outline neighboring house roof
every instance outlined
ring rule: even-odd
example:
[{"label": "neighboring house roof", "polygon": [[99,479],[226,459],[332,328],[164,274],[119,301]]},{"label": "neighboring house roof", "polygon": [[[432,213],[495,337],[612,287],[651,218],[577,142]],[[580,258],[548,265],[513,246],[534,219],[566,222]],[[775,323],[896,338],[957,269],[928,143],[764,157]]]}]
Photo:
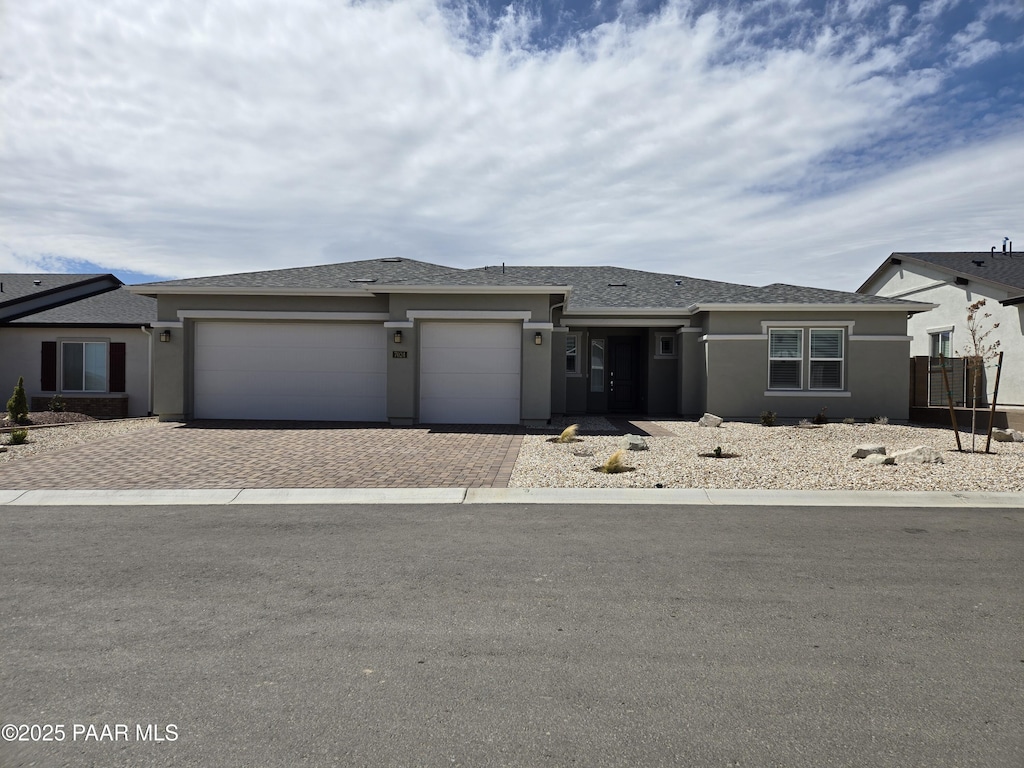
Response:
[{"label": "neighboring house roof", "polygon": [[2,273],[0,277],[0,323],[71,302],[120,287],[123,283],[112,274],[96,274]]},{"label": "neighboring house roof", "polygon": [[168,281],[131,286],[132,292],[153,296],[163,293],[286,293],[304,295],[363,295],[370,293],[425,291],[456,292],[500,291],[566,294],[566,314],[611,311],[624,313],[661,312],[690,313],[710,308],[755,309],[763,306],[809,308],[843,306],[878,309],[904,309],[910,313],[933,308],[931,304],[845,292],[780,284],[759,287],[609,266],[489,266],[471,269],[459,269],[404,258],[368,260],[317,266]]},{"label": "neighboring house roof", "polygon": [[893,252],[858,289],[858,293],[870,291],[872,287],[891,266],[904,263],[932,268],[955,277],[978,280],[996,285],[1012,295],[1001,303],[1024,303],[1024,253],[1005,253],[1000,251],[990,252]]},{"label": "neighboring house roof", "polygon": [[102,327],[137,327],[150,324],[157,318],[157,303],[154,298],[134,294],[124,287],[88,297],[50,309],[23,316],[10,322],[11,325],[30,326],[52,325]]}]

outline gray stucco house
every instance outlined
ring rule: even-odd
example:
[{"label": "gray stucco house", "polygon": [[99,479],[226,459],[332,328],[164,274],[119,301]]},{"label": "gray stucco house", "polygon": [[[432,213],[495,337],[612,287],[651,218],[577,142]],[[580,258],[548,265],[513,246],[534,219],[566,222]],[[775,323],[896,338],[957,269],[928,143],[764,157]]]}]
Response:
[{"label": "gray stucco house", "polygon": [[165,420],[223,418],[379,421],[395,424],[432,423],[544,424],[554,415],[623,413],[672,416],[713,412],[728,418],[755,418],[765,409],[790,417],[811,416],[827,406],[832,417],[908,416],[908,315],[932,308],[930,304],[782,284],[756,287],[613,267],[491,267],[460,269],[406,259],[392,258],[135,285],[130,291],[157,299],[153,352],[155,412]]},{"label": "gray stucco house", "polygon": [[[892,253],[859,288],[857,292],[881,298],[923,301],[936,305],[936,309],[926,314],[913,316],[908,322],[908,331],[913,336],[910,352],[914,357],[963,356],[969,347],[966,319],[968,306],[980,299],[987,300],[983,311],[992,316],[983,323],[987,329],[998,323],[988,341],[999,340],[1004,362],[1000,383],[999,403],[1008,406],[1024,406],[1024,253],[1014,252],[1011,243],[1009,249],[983,252],[924,252]],[[988,382],[993,382],[994,374],[989,371]]]},{"label": "gray stucco house", "polygon": [[100,418],[143,416],[150,414],[150,324],[156,317],[156,300],[128,292],[118,278],[110,274],[0,274],[0,392],[5,402],[22,376],[32,410],[45,410],[52,397],[59,394],[70,409]]}]

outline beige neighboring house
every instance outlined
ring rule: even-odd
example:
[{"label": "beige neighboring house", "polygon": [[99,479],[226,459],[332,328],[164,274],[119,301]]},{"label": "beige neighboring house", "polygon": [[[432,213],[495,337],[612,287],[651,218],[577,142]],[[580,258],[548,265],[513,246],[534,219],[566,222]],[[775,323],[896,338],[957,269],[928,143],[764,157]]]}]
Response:
[{"label": "beige neighboring house", "polygon": [[[862,294],[893,299],[906,299],[931,303],[937,305],[932,311],[908,318],[908,331],[913,338],[909,351],[913,357],[963,356],[969,345],[969,337],[966,327],[968,306],[982,298],[987,302],[983,310],[992,316],[982,322],[987,327],[1000,323],[986,341],[998,340],[1005,357],[1000,379],[998,405],[1024,407],[1024,253],[1013,253],[1012,243],[1008,249],[983,252],[924,252],[892,253],[857,291]],[[994,386],[995,370],[987,370],[988,391]]]},{"label": "beige neighboring house", "polygon": [[130,293],[119,279],[110,274],[0,274],[0,393],[4,404],[22,376],[32,410],[45,410],[55,395],[60,395],[68,409],[101,418],[145,416],[151,412],[151,324],[156,316],[156,300]]},{"label": "beige neighboring house", "polygon": [[909,416],[908,316],[930,309],[931,304],[783,284],[757,287],[607,266],[581,267],[495,266],[464,270],[399,257],[133,285],[128,290],[157,300],[158,310],[153,326],[154,412],[164,420],[241,419],[384,422],[394,424],[544,424],[559,414],[698,415],[706,411],[728,418],[756,419],[766,409],[790,418],[811,417],[826,407],[829,418],[884,416],[902,420]]}]

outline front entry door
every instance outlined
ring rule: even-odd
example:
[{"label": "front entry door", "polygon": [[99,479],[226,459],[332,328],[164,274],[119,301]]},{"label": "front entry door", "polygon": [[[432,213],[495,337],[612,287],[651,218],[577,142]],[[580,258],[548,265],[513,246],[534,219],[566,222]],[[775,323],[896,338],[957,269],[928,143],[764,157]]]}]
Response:
[{"label": "front entry door", "polygon": [[642,354],[640,346],[641,339],[637,337],[609,337],[608,382],[609,386],[608,401],[609,410],[620,412],[637,412],[641,409],[642,375]]}]

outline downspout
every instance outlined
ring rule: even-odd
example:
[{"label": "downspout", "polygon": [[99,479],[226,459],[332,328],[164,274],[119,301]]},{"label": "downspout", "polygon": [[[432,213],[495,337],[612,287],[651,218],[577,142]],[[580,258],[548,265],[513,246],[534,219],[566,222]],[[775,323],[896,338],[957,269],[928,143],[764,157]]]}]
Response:
[{"label": "downspout", "polygon": [[153,367],[152,363],[153,357],[153,338],[152,333],[144,324],[140,329],[148,338],[148,355],[147,378],[147,411],[148,415],[152,416],[153,394]]}]

